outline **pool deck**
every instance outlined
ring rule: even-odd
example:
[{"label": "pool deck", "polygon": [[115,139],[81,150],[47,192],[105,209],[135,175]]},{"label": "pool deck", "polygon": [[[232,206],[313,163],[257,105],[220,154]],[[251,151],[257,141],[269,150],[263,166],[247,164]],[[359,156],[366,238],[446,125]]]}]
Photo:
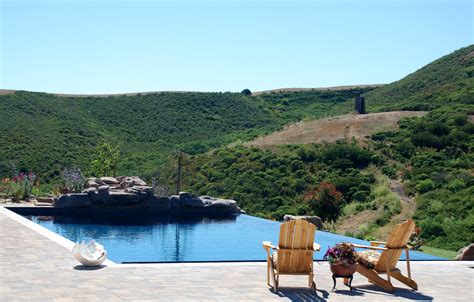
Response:
[{"label": "pool deck", "polygon": [[[377,287],[369,284],[365,278],[356,274],[353,283],[355,291],[351,292],[342,285],[342,280],[338,280],[338,290],[332,293],[332,282],[328,264],[324,262],[315,262],[315,278],[318,288],[316,293],[305,287],[307,278],[299,276],[282,276],[280,292],[275,295],[266,285],[266,263],[222,263],[154,264],[116,264],[107,261],[106,266],[96,269],[85,269],[73,259],[70,250],[72,242],[29,221],[0,206],[0,301],[118,301],[122,300],[145,301],[295,301],[344,301],[355,300],[372,301],[429,300],[448,301],[474,301],[474,261],[466,262],[444,261],[412,261],[412,275],[419,285],[420,291],[413,291],[394,280],[395,294],[388,294]],[[404,265],[400,262],[399,266],[403,271]]]}]

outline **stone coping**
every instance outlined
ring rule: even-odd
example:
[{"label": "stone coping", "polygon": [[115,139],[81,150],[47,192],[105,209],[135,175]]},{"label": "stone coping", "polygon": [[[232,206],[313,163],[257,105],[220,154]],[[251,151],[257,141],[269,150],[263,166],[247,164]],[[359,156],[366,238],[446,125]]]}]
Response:
[{"label": "stone coping", "polygon": [[[42,235],[63,247],[72,252],[73,246],[74,248],[75,243],[64,237],[43,227],[12,211],[4,207],[0,207],[0,212],[4,214],[8,217],[12,219],[30,229]],[[112,261],[107,259],[104,263],[104,265],[108,265],[110,266],[118,264]]]}]

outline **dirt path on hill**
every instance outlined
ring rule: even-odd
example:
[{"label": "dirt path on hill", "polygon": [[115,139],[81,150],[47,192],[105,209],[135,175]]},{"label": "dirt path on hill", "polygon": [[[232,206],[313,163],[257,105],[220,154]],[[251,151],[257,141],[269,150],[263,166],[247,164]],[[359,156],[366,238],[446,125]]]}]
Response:
[{"label": "dirt path on hill", "polygon": [[[386,238],[394,225],[404,221],[413,217],[416,209],[416,204],[413,198],[407,195],[401,182],[397,180],[390,179],[389,182],[390,189],[399,197],[402,205],[402,211],[393,217],[391,221],[376,231],[375,238],[382,240]],[[367,224],[369,225],[375,222],[375,220],[383,214],[383,206],[375,210],[365,210],[350,216],[345,217],[337,223],[336,228],[338,233],[345,234],[349,232],[352,233],[357,233],[358,229],[361,225]]]},{"label": "dirt path on hill", "polygon": [[381,238],[386,238],[391,230],[392,230],[393,226],[406,220],[412,218],[416,210],[416,203],[413,198],[407,195],[404,188],[402,184],[399,180],[390,179],[389,182],[390,188],[400,199],[402,206],[402,211],[398,214],[392,218],[392,219],[389,223],[382,227],[377,231],[377,236]]}]

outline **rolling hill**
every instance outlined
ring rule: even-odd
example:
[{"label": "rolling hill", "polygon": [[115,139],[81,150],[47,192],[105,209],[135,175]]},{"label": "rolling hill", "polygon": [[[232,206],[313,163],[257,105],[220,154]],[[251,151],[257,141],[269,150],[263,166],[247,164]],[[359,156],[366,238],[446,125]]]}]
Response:
[{"label": "rolling hill", "polygon": [[455,51],[427,65],[398,81],[378,88],[378,89],[365,94],[367,105],[370,112],[393,110],[430,110],[440,106],[459,103],[468,104],[474,104],[474,44]]},{"label": "rolling hill", "polygon": [[[177,148],[189,154],[201,153],[237,140],[246,141],[265,133],[277,130],[287,124],[301,119],[335,115],[350,112],[352,107],[351,102],[360,89],[333,91],[315,91],[296,93],[272,94],[259,97],[252,97],[237,93],[215,93],[171,92],[106,96],[64,96],[42,93],[19,91],[6,93],[0,96],[0,177],[11,176],[14,171],[33,171],[39,174],[44,181],[48,182],[58,177],[61,170],[68,167],[77,166],[87,173],[97,145],[103,140],[120,146],[122,154],[117,173],[126,174],[136,174],[147,177],[156,172],[171,152]],[[362,88],[364,92],[374,88]]]}]

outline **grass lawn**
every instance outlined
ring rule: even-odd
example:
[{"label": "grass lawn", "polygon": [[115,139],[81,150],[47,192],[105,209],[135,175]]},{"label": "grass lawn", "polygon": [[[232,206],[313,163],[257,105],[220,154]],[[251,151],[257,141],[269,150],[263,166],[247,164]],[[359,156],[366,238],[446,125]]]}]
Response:
[{"label": "grass lawn", "polygon": [[457,253],[456,251],[446,250],[432,247],[426,246],[422,246],[420,249],[422,252],[436,256],[446,258],[452,260],[456,257]]}]

